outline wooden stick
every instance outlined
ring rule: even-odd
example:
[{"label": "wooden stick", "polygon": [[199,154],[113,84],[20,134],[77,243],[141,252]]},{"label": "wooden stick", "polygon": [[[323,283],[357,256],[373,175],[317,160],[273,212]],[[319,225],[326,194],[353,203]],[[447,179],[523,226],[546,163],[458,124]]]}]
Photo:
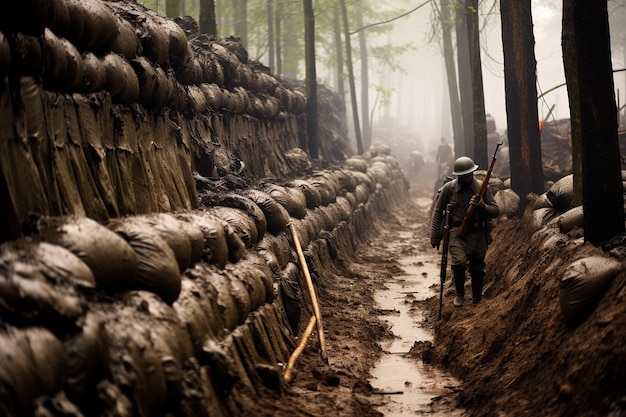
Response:
[{"label": "wooden stick", "polygon": [[292,354],[289,359],[283,375],[286,383],[290,382],[292,378],[292,370],[294,366],[297,359],[304,349],[307,343],[309,338],[315,327],[316,321],[316,317],[312,315],[307,326],[301,337],[301,339],[297,347]]},{"label": "wooden stick", "polygon": [[321,352],[321,357],[324,362],[328,364],[328,358],[326,352],[325,337],[318,303],[315,290],[299,240],[294,226],[292,222],[289,222],[290,228],[301,265],[305,276],[314,313],[317,323],[317,329]]}]

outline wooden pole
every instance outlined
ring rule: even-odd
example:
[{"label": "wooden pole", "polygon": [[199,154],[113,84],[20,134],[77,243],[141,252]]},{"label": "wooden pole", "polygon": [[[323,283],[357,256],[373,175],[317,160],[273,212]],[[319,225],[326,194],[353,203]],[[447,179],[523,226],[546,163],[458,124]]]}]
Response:
[{"label": "wooden pole", "polygon": [[321,317],[321,316],[315,290],[307,265],[295,228],[291,221],[289,224],[298,256],[304,273],[315,316],[317,323],[317,329],[321,352],[321,357],[324,362],[328,364],[328,358],[326,352],[325,339]]},{"label": "wooden pole", "polygon": [[283,375],[286,383],[290,382],[292,378],[292,370],[294,366],[297,359],[304,349],[307,343],[309,338],[315,327],[316,321],[316,317],[312,315],[307,326],[301,337],[301,339],[297,347],[292,354],[289,359]]}]

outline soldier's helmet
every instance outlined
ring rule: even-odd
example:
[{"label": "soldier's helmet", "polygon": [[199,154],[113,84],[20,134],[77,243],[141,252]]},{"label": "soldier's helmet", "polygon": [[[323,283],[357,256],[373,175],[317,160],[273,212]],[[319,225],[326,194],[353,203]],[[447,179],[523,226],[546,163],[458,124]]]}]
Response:
[{"label": "soldier's helmet", "polygon": [[472,159],[466,156],[463,156],[456,159],[454,163],[454,168],[453,175],[461,176],[468,174],[477,170],[480,167],[474,163]]}]

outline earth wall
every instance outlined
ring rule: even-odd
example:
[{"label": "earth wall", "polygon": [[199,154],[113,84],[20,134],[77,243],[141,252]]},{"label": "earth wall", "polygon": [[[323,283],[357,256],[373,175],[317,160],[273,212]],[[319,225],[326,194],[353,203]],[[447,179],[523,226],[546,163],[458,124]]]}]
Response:
[{"label": "earth wall", "polygon": [[238,40],[200,35],[188,19],[169,20],[133,2],[28,0],[0,17],[0,215],[2,219],[0,260],[0,415],[216,416],[245,415],[247,407],[259,397],[281,395],[285,387],[282,371],[311,308],[293,237],[295,231],[317,286],[326,266],[350,256],[373,232],[381,212],[408,200],[407,184],[388,148],[373,146],[364,156],[350,157],[340,99],[320,85],[320,160],[311,160],[307,153],[305,102],[301,82],[284,80],[248,57]]}]

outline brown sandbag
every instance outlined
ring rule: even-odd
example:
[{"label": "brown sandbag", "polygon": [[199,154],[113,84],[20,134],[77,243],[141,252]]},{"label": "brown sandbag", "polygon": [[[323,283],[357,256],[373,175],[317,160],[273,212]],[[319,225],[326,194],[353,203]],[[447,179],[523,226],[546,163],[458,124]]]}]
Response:
[{"label": "brown sandbag", "polygon": [[286,187],[276,184],[268,183],[263,187],[263,191],[267,193],[286,209],[290,216],[301,219],[306,215],[306,198],[303,191],[299,189]]},{"label": "brown sandbag", "polygon": [[[266,220],[266,227],[268,232],[274,235],[280,234],[286,228],[290,218],[286,209],[268,194],[260,190],[249,188],[237,192],[253,201],[262,211]],[[261,235],[259,239],[260,240],[265,235]]]},{"label": "brown sandbag", "polygon": [[582,322],[591,314],[616,275],[622,270],[622,263],[614,259],[601,256],[590,256],[573,262],[567,266],[561,279],[559,297],[561,310],[570,326],[575,326]]},{"label": "brown sandbag", "polygon": [[75,334],[63,341],[65,350],[68,356],[67,379],[67,386],[66,390],[68,397],[72,399],[78,404],[89,404],[97,395],[96,386],[102,380],[107,378],[110,373],[110,367],[111,355],[108,336],[105,331],[103,317],[95,312],[89,312],[85,317],[80,333]]},{"label": "brown sandbag", "polygon": [[511,217],[517,216],[519,209],[520,198],[512,189],[508,188],[500,190],[495,193],[494,198],[500,210],[500,215]]},{"label": "brown sandbag", "polygon": [[228,260],[228,247],[222,220],[201,211],[196,212],[180,213],[176,215],[178,219],[189,224],[200,231],[203,236],[203,249],[201,258],[222,268],[224,267]]},{"label": "brown sandbag", "polygon": [[130,105],[138,101],[140,88],[138,78],[136,73],[133,69],[128,61],[120,55],[113,53],[108,53],[102,60],[106,75],[106,88],[111,94],[113,101],[119,103],[126,105]]},{"label": "brown sandbag", "polygon": [[64,216],[43,218],[38,222],[39,235],[42,240],[59,245],[71,251],[87,264],[93,272],[97,288],[106,290],[127,289],[129,283],[132,283],[138,270],[138,261],[136,253],[132,248],[123,238],[99,223],[87,217]]},{"label": "brown sandbag", "polygon": [[257,230],[253,219],[243,210],[237,208],[222,206],[215,206],[207,208],[207,212],[221,219],[222,220],[235,230],[236,233],[243,242],[247,248],[258,242],[259,238]]},{"label": "brown sandbag", "polygon": [[88,93],[100,90],[104,88],[106,84],[106,71],[102,61],[91,52],[85,52],[82,54],[84,73],[82,86],[81,90]]},{"label": "brown sandbag", "polygon": [[166,303],[171,304],[179,297],[181,286],[181,277],[176,256],[166,241],[153,229],[146,227],[145,221],[136,217],[129,217],[122,219],[109,222],[108,227],[127,241],[136,253],[138,261],[138,270],[135,280],[129,285],[130,289],[150,291],[161,297]]},{"label": "brown sandbag", "polygon": [[208,192],[201,195],[201,203],[206,206],[225,206],[239,209],[244,211],[253,219],[257,233],[256,242],[263,237],[267,230],[267,220],[263,211],[257,204],[256,202],[241,192],[226,192],[208,193]]},{"label": "brown sandbag", "polygon": [[191,243],[187,234],[183,228],[180,221],[173,214],[167,213],[156,213],[152,214],[134,216],[133,221],[138,226],[144,227],[152,230],[165,240],[174,253],[179,269],[181,272],[188,268],[191,263],[192,255],[192,250]]},{"label": "brown sandbag", "polygon": [[41,395],[50,395],[63,388],[64,381],[63,377],[67,364],[67,356],[62,344],[48,329],[34,327],[23,329],[19,329],[6,325],[0,331],[0,365],[0,409],[6,416],[25,416],[32,415],[34,410],[34,400]]}]

